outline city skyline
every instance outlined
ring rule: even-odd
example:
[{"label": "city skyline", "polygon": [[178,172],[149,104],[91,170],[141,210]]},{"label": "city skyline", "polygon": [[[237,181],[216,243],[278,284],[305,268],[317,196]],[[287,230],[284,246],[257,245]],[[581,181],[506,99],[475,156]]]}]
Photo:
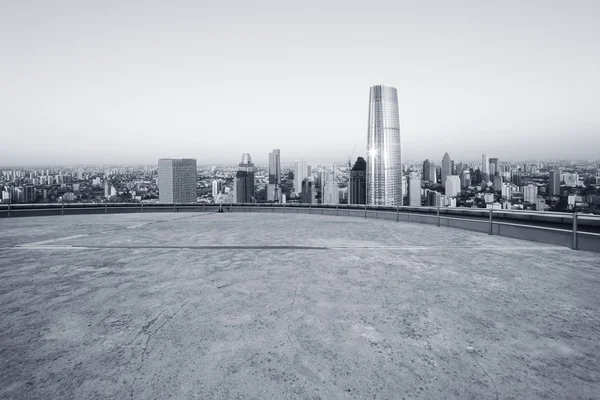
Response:
[{"label": "city skyline", "polygon": [[[598,2],[552,3],[512,2],[490,5],[473,2],[450,6],[444,2],[421,4],[380,2],[370,6],[319,4],[319,13],[310,12],[310,4],[291,10],[276,4],[181,5],[177,8],[155,2],[116,4],[111,7],[73,1],[46,7],[32,7],[22,2],[7,2],[0,19],[9,40],[0,43],[0,52],[12,62],[0,65],[2,77],[0,130],[4,139],[0,151],[0,165],[151,163],[162,157],[193,157],[203,163],[235,162],[244,151],[256,155],[256,163],[265,163],[267,148],[283,148],[287,162],[299,158],[312,163],[347,159],[355,144],[362,148],[368,120],[364,114],[366,89],[376,83],[397,87],[405,159],[422,160],[448,151],[456,159],[474,159],[484,153],[508,159],[568,159],[593,157],[600,146],[599,79],[600,55],[595,51],[599,28],[594,19],[600,9]],[[386,54],[387,62],[374,67],[369,57],[374,53]]]}]

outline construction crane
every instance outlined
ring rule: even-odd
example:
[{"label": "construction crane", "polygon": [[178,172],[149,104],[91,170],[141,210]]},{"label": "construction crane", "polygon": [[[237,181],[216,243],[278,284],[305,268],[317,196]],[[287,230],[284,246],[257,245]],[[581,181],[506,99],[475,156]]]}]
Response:
[{"label": "construction crane", "polygon": [[351,168],[352,158],[355,152],[356,148],[357,145],[355,144],[354,148],[351,154],[348,158],[348,169],[350,170],[352,167]]}]

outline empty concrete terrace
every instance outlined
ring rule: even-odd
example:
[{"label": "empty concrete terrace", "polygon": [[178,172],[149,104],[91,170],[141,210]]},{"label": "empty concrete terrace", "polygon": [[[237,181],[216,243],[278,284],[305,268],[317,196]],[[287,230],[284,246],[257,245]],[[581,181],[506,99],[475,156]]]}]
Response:
[{"label": "empty concrete terrace", "polygon": [[48,399],[65,398],[161,399],[166,398],[228,399],[303,398],[317,399],[388,398],[526,399],[545,398],[592,399],[600,394],[600,254],[457,229],[377,219],[278,213],[148,213],[136,214],[78,215],[0,219],[0,398]]}]

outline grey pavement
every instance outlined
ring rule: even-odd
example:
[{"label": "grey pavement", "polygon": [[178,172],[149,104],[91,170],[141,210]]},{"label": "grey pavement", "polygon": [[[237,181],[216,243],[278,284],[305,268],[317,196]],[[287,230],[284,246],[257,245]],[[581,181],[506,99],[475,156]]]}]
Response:
[{"label": "grey pavement", "polygon": [[13,399],[284,399],[288,398],[313,399],[598,399],[600,394],[600,254],[435,226],[359,218],[312,215],[236,213],[169,213],[86,215],[0,219],[0,398]]}]

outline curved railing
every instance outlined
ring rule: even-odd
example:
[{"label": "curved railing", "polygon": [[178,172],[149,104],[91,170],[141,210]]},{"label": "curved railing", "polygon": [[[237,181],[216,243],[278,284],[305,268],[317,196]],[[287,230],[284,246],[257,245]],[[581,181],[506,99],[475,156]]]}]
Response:
[{"label": "curved railing", "polygon": [[470,208],[394,207],[354,205],[281,204],[249,203],[240,204],[188,203],[163,204],[159,203],[69,203],[45,204],[0,204],[0,218],[60,215],[165,212],[238,212],[296,213],[361,217],[431,224],[442,227],[450,227],[485,232],[491,235],[498,235],[592,251],[600,252],[600,216],[563,213],[478,209]]}]

